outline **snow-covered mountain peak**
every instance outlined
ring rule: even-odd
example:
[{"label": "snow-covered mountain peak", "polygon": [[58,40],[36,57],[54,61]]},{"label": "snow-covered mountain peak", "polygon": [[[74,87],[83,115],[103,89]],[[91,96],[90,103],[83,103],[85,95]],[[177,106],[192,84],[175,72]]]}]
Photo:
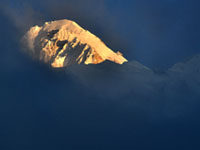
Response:
[{"label": "snow-covered mountain peak", "polygon": [[60,20],[58,21],[46,22],[42,27],[36,26],[33,27],[25,34],[24,39],[25,42],[28,47],[27,52],[31,54],[34,58],[38,59],[43,62],[51,64],[51,66],[56,68],[68,66],[74,64],[98,64],[103,62],[106,60],[112,61],[119,64],[122,64],[127,61],[120,52],[115,53],[109,48],[97,37],[93,34],[79,26],[78,24],[72,21],[64,19],[66,20]]}]

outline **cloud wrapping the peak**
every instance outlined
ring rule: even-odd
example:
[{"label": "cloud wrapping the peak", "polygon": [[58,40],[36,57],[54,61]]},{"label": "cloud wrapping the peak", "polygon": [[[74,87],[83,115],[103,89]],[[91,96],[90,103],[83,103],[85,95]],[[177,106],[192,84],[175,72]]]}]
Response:
[{"label": "cloud wrapping the peak", "polygon": [[[199,56],[195,56],[190,60],[184,63],[180,63],[176,64],[171,68],[166,71],[162,71],[154,70],[150,69],[135,61],[129,62],[123,65],[118,65],[107,62],[98,65],[80,66],[74,66],[70,68],[66,68],[66,72],[72,75],[74,80],[81,83],[86,87],[85,91],[91,90],[96,93],[97,96],[106,99],[117,101],[122,105],[130,104],[126,107],[134,108],[137,107],[144,110],[151,112],[150,110],[154,109],[158,114],[157,109],[162,108],[160,115],[173,116],[181,116],[186,113],[190,113],[195,110],[194,105],[200,104],[199,100],[200,94],[199,95],[200,87],[200,78],[199,74],[200,66],[200,60]],[[142,105],[147,102],[151,105]],[[149,115],[153,116],[155,113]]]}]

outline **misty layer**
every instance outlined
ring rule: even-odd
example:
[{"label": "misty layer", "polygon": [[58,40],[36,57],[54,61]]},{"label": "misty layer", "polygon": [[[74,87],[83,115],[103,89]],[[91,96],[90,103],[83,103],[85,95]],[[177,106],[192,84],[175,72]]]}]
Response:
[{"label": "misty layer", "polygon": [[46,63],[51,64],[52,67],[57,68],[69,66],[73,64],[98,64],[103,62],[107,60],[114,62],[118,64],[122,64],[127,61],[120,52],[115,53],[110,49],[97,37],[88,31],[83,29],[76,23],[72,21],[68,20],[59,20],[61,21],[46,22],[42,27],[36,26],[32,27],[26,34],[23,40],[25,44],[28,48],[26,49],[27,53],[31,54],[31,56],[41,61]]},{"label": "misty layer", "polygon": [[199,100],[200,82],[200,55],[196,55],[189,60],[185,62],[175,64],[174,66],[167,70],[154,70],[147,67],[143,65],[136,61],[130,61],[122,65],[118,65],[114,63],[107,61],[97,65],[90,65],[86,66],[82,65],[72,66],[67,68],[65,71],[71,73],[73,77],[77,82],[77,78],[87,87],[96,91],[99,96],[107,98],[112,98],[117,99],[121,97],[122,98],[134,100],[165,100],[169,101],[173,103],[174,100],[181,99],[180,105],[184,104],[183,105],[191,100]]}]

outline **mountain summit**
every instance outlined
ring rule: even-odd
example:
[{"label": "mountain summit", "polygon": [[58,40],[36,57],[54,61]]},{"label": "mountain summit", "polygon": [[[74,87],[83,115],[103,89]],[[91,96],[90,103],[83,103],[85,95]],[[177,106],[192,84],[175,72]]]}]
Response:
[{"label": "mountain summit", "polygon": [[65,67],[74,64],[98,64],[103,62],[107,60],[114,62],[118,64],[122,64],[127,61],[120,52],[115,53],[109,48],[97,37],[93,34],[79,26],[78,24],[72,21],[64,19],[66,20],[61,20],[57,21],[47,22],[41,27],[37,26],[32,27],[25,35],[23,40],[28,48],[25,50],[32,56],[37,59],[41,61],[46,63],[51,64],[52,67],[56,68]]}]

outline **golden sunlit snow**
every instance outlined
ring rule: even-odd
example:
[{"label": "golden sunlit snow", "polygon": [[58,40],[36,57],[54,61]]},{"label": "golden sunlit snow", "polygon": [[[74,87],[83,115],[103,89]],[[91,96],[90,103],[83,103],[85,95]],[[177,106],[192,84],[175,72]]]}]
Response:
[{"label": "golden sunlit snow", "polygon": [[110,49],[97,37],[88,31],[83,29],[76,23],[72,21],[68,20],[58,20],[60,21],[46,22],[43,27],[34,26],[28,31],[24,37],[26,44],[28,47],[28,51],[33,57],[38,59],[46,63],[50,63],[52,67],[56,67],[55,68],[68,66],[74,64],[97,64],[102,62],[106,60],[112,61],[119,64],[122,64],[127,61],[120,52],[115,53]]}]

